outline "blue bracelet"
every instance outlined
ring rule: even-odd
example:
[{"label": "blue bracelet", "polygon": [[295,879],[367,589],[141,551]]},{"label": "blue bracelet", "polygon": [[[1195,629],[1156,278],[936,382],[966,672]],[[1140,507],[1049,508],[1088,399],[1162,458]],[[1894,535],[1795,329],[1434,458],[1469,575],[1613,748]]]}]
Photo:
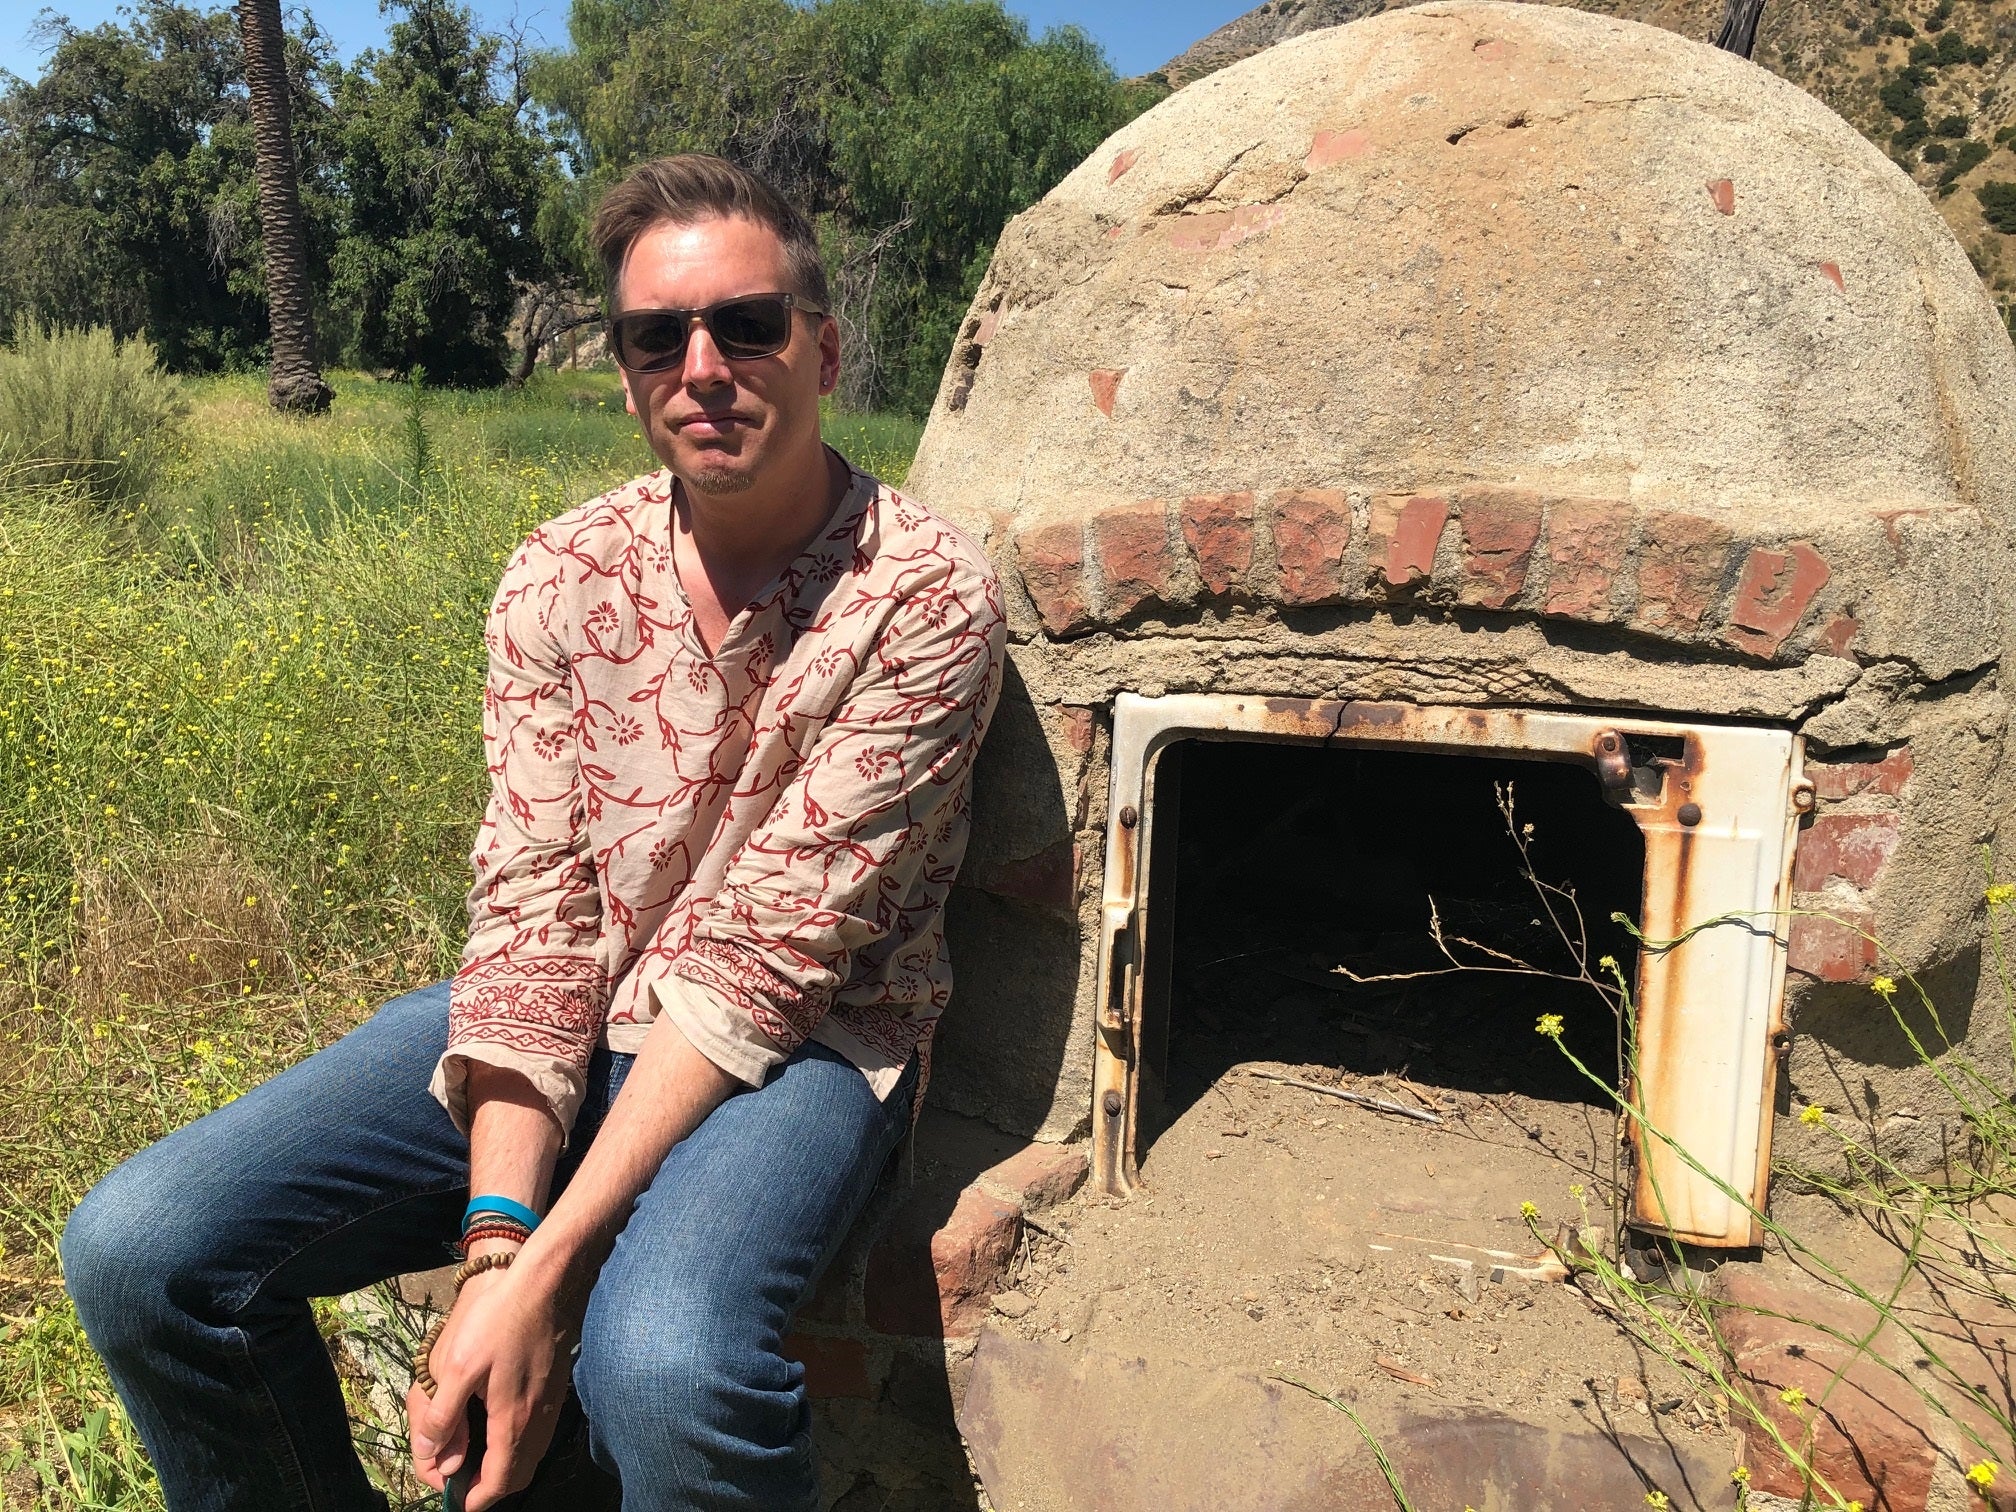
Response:
[{"label": "blue bracelet", "polygon": [[512,1199],[500,1196],[486,1195],[472,1198],[465,1209],[462,1222],[462,1231],[466,1234],[477,1215],[490,1214],[501,1216],[523,1225],[529,1231],[536,1230],[541,1218],[529,1207]]}]

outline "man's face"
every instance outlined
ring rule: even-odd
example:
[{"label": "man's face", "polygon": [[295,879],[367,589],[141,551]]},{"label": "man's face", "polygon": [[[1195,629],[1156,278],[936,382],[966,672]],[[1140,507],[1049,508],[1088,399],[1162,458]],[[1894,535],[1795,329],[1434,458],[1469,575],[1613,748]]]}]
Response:
[{"label": "man's face", "polygon": [[[629,412],[638,418],[655,455],[693,488],[707,494],[737,493],[754,486],[778,459],[798,455],[819,436],[818,400],[836,386],[839,367],[839,338],[834,320],[793,312],[789,344],[773,356],[743,360],[725,359],[703,324],[692,325],[683,361],[656,373],[621,371]],[[772,231],[743,217],[658,225],[634,241],[618,281],[616,313],[642,309],[694,309],[748,294],[795,292],[781,243]]]}]

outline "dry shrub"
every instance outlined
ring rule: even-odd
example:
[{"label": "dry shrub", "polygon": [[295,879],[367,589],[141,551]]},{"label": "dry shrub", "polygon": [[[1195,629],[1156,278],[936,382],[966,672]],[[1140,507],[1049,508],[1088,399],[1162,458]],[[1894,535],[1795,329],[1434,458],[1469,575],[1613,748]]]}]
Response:
[{"label": "dry shrub", "polygon": [[122,500],[144,492],[171,448],[188,410],[179,381],[160,368],[154,348],[140,335],[120,342],[106,327],[80,330],[46,326],[32,318],[17,325],[10,345],[0,349],[0,466],[26,482],[75,485],[99,500]]},{"label": "dry shrub", "polygon": [[79,869],[72,964],[75,1006],[85,1021],[121,1011],[124,1005],[208,1001],[293,982],[292,945],[274,877],[238,856],[214,836],[188,836],[164,848],[117,852],[88,862]]}]

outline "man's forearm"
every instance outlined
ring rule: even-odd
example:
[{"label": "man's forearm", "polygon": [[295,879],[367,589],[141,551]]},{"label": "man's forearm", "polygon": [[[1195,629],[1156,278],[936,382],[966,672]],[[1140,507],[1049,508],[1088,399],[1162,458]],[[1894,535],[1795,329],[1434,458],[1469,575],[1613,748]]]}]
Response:
[{"label": "man's forearm", "polygon": [[471,1195],[500,1195],[539,1209],[546,1199],[561,1142],[561,1131],[543,1095],[519,1072],[475,1061],[468,1068]]},{"label": "man's forearm", "polygon": [[649,1185],[669,1152],[742,1084],[695,1049],[667,1015],[658,1016],[616,1100],[574,1177],[514,1264],[517,1283],[543,1292],[577,1320],[595,1279],[636,1199]]}]

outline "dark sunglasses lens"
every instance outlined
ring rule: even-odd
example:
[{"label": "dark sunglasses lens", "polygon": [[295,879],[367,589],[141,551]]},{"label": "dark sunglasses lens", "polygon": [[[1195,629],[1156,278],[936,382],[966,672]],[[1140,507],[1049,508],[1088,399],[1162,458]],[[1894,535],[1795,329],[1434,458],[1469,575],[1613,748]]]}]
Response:
[{"label": "dark sunglasses lens", "polygon": [[684,318],[654,313],[642,313],[620,317],[612,325],[613,342],[619,362],[634,371],[652,371],[671,365],[681,358],[687,343],[688,325]]},{"label": "dark sunglasses lens", "polygon": [[772,355],[789,343],[791,308],[784,300],[772,296],[732,301],[716,307],[707,318],[707,328],[725,357],[746,358]]}]

